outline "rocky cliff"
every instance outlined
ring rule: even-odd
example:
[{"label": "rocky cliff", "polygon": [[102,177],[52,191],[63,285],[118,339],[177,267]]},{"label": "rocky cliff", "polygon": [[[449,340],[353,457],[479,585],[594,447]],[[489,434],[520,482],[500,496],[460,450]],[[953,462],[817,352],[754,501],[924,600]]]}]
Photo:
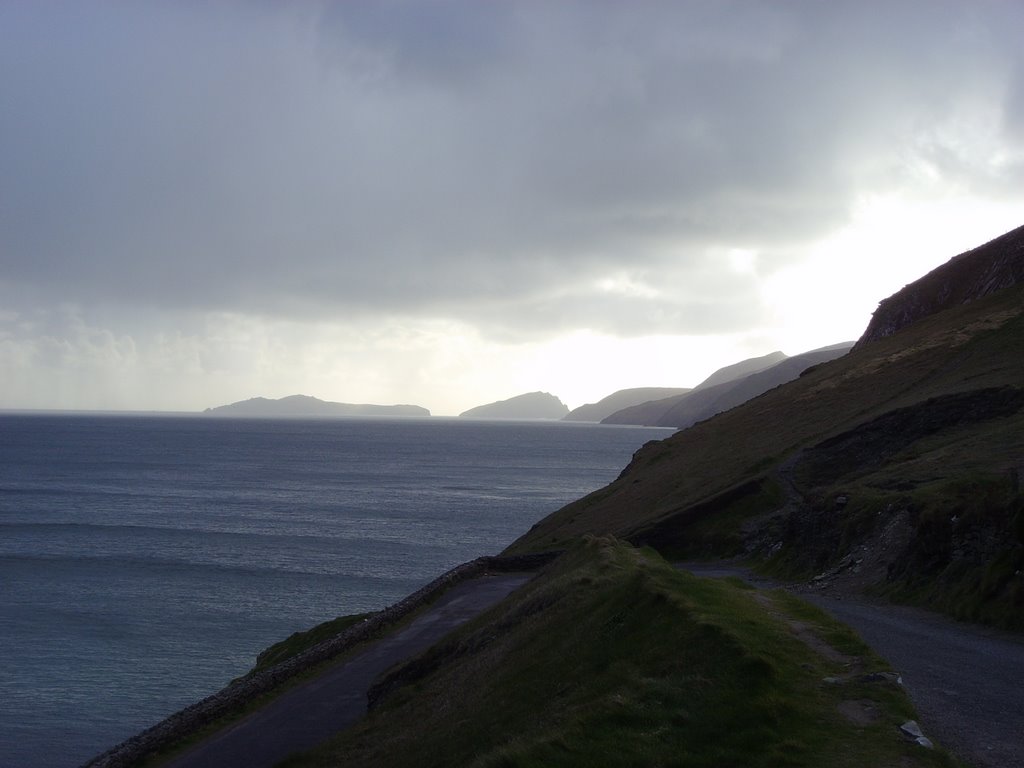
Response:
[{"label": "rocky cliff", "polygon": [[907,326],[923,318],[949,308],[976,300],[1002,289],[1024,281],[1024,225],[978,247],[959,255],[881,302],[866,330],[857,344],[858,348],[873,341],[890,336]]}]

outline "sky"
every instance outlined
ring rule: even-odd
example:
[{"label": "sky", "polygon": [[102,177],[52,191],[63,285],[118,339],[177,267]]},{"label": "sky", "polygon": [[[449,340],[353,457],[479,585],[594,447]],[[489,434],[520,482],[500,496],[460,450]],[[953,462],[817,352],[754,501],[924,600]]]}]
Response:
[{"label": "sky", "polygon": [[0,13],[0,409],[196,410],[252,397],[303,394],[350,403],[415,403],[443,416],[533,390],[552,392],[572,408],[635,386],[693,386],[721,366],[777,350],[792,354],[859,337],[880,300],[957,254],[1024,223],[1024,4],[1018,0],[868,0],[752,2],[721,0],[379,0],[375,2],[4,0]]}]

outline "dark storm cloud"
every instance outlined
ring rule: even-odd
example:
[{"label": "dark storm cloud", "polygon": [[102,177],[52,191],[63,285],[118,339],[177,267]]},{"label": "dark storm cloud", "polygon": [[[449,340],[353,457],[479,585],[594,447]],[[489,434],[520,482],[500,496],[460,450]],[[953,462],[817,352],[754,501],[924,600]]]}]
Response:
[{"label": "dark storm cloud", "polygon": [[[1020,162],[992,166],[992,147],[967,148],[962,130],[975,110],[997,108],[1002,134],[987,138],[1020,153],[1021,57],[1014,33],[1024,20],[1016,3],[508,2],[408,2],[367,3],[9,3],[0,8],[0,269],[0,288],[9,302],[129,303],[303,317],[403,314],[455,317],[505,334],[588,327],[615,333],[715,332],[757,322],[756,282],[732,273],[724,254],[736,248],[764,251],[759,267],[767,271],[798,258],[802,247],[844,222],[859,194],[909,185],[922,162],[962,187],[997,190],[1020,178]],[[647,291],[616,288],[623,272]]]}]

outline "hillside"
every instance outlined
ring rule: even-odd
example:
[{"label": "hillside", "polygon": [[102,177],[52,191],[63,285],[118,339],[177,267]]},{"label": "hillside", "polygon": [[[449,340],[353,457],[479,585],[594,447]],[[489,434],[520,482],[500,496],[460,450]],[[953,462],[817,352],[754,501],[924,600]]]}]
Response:
[{"label": "hillside", "polygon": [[674,388],[644,387],[619,390],[595,403],[589,403],[572,410],[562,419],[566,421],[600,422],[620,410],[652,401],[660,400],[685,394],[692,390],[685,388]]},{"label": "hillside", "polygon": [[562,419],[570,410],[557,397],[548,393],[538,391],[524,394],[504,400],[475,407],[460,414],[460,417],[484,419],[532,420],[553,420]]},{"label": "hillside", "polygon": [[787,355],[779,350],[765,355],[748,359],[720,368],[698,384],[693,390],[697,391],[734,381],[770,368],[787,359]]},{"label": "hillside", "polygon": [[602,422],[608,424],[652,426],[670,409],[697,392],[728,383],[770,367],[786,359],[786,355],[779,350],[768,355],[747,359],[718,369],[692,389],[662,397],[625,405],[611,414],[606,415]]},{"label": "hillside", "polygon": [[[557,548],[585,533],[610,533],[679,556],[760,553],[773,568],[804,575],[822,574],[824,581],[845,578],[955,613],[1004,624],[1021,625],[1021,612],[1011,609],[1024,601],[1024,518],[1019,479],[1024,448],[1024,424],[1019,395],[1024,379],[1024,285],[1017,284],[920,318],[888,336],[862,340],[850,354],[817,366],[794,381],[640,450],[616,482],[550,515],[509,548],[510,553]],[[929,282],[944,278],[940,268],[926,277]],[[999,239],[997,256],[1006,252],[1006,239]],[[984,275],[988,265],[980,261],[976,269]]]},{"label": "hillside", "polygon": [[728,581],[699,579],[673,569],[650,550],[639,551],[610,540],[592,539],[580,543],[511,597],[418,657],[391,670],[370,689],[370,716],[314,752],[289,759],[290,768],[348,765],[422,768],[430,766],[619,766],[658,765],[823,768],[854,765],[953,766],[942,750],[926,750],[902,736],[898,726],[914,715],[895,674],[851,633],[818,611],[782,593],[760,593]]},{"label": "hillside", "polygon": [[293,395],[278,399],[270,399],[259,397],[226,405],[206,409],[203,413],[208,416],[258,418],[327,418],[383,416],[418,417],[430,416],[429,410],[416,405],[389,405],[353,404],[325,401],[307,395]]},{"label": "hillside", "polygon": [[[750,361],[746,361],[721,369],[688,393],[618,411],[605,419],[604,423],[684,428],[742,403],[771,389],[794,379],[810,367],[836,358],[846,353],[853,345],[851,341],[788,357],[780,352]],[[751,365],[769,360],[776,361],[766,365]]]},{"label": "hillside", "polygon": [[891,335],[910,324],[931,314],[982,298],[1004,288],[1021,283],[1024,279],[1024,225],[976,248],[959,255],[880,303],[858,345],[863,345]]},{"label": "hillside", "polygon": [[[925,749],[900,733],[900,724],[915,716],[897,676],[848,629],[783,590],[759,591],[733,579],[699,579],[670,567],[666,559],[742,556],[815,589],[872,592],[942,610],[959,617],[1024,631],[1024,503],[1019,476],[1024,469],[1024,282],[993,291],[983,289],[876,338],[866,336],[847,354],[804,370],[795,379],[659,441],[646,444],[614,483],[546,517],[506,550],[506,554],[549,553],[538,576],[424,652],[393,666],[369,685],[369,716],[312,752],[291,756],[284,764],[294,768],[345,765],[388,766],[636,765],[741,766],[959,766],[941,749]],[[363,616],[338,620],[274,647],[270,657],[318,651],[339,626],[363,627]],[[906,315],[921,294],[911,285]],[[949,280],[939,269],[927,279]]]}]

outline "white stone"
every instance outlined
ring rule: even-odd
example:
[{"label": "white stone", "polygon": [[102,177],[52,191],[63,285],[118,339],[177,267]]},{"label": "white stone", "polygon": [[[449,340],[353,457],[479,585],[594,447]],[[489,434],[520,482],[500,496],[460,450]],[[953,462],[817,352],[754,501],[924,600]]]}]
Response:
[{"label": "white stone", "polygon": [[918,724],[914,720],[909,720],[900,726],[901,731],[908,736],[915,739],[923,738],[923,734]]}]

